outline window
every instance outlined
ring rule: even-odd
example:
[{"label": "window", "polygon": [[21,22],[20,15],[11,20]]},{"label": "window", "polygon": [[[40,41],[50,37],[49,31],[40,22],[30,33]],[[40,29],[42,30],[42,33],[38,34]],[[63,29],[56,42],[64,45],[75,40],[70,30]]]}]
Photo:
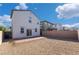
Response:
[{"label": "window", "polygon": [[24,29],[25,28],[21,27],[21,33],[24,33]]},{"label": "window", "polygon": [[29,17],[29,23],[33,22],[31,21],[32,17]]},{"label": "window", "polygon": [[29,20],[29,23],[31,23],[31,20]]},{"label": "window", "polygon": [[39,22],[36,23],[39,24]]},{"label": "window", "polygon": [[37,32],[37,28],[35,28],[35,32]]},{"label": "window", "polygon": [[27,29],[27,36],[32,36],[32,30],[31,29]]}]

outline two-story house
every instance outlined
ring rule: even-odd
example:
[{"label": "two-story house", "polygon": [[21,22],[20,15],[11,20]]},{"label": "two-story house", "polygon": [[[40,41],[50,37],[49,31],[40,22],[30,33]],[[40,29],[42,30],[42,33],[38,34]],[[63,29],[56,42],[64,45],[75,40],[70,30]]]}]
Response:
[{"label": "two-story house", "polygon": [[13,10],[12,13],[11,17],[12,21],[12,37],[13,39],[20,38],[24,38],[31,37],[40,36],[40,21],[34,13],[30,10]]}]

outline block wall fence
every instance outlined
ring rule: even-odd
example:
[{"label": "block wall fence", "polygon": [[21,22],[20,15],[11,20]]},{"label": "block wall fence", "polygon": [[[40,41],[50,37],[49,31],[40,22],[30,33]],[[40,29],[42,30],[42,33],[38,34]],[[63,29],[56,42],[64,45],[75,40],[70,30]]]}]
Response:
[{"label": "block wall fence", "polygon": [[60,31],[54,30],[52,31],[47,31],[42,33],[43,36],[55,38],[62,39],[60,38],[65,39],[78,39],[79,41],[79,30],[77,31]]}]

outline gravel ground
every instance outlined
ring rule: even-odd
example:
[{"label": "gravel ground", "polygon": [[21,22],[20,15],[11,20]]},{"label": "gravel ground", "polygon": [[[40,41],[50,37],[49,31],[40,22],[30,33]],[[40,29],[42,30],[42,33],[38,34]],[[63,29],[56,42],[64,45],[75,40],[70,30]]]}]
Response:
[{"label": "gravel ground", "polygon": [[69,41],[63,40],[59,40],[50,38],[46,38],[45,37],[41,38],[38,40],[26,41],[18,43],[17,42],[13,44],[15,45],[12,45],[12,43],[8,43],[7,41],[7,43],[3,43],[0,47],[0,54],[3,55],[76,55],[74,54],[78,55],[79,53],[79,42]]}]

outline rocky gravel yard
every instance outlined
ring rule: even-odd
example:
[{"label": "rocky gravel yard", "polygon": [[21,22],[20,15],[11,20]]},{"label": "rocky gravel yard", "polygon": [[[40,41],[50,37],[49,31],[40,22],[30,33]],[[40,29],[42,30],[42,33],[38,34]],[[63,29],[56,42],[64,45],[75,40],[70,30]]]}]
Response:
[{"label": "rocky gravel yard", "polygon": [[[14,42],[13,46],[11,43],[7,42],[3,43],[0,47],[0,54],[3,55],[76,55],[74,54],[78,55],[79,53],[79,42],[71,41],[66,41],[66,38],[65,40],[61,40],[49,38],[41,37],[43,38],[41,38],[38,40],[39,39],[35,40],[30,41],[32,40],[28,41],[26,41],[20,42],[18,43],[14,41]],[[26,38],[25,40],[27,40]]]}]

